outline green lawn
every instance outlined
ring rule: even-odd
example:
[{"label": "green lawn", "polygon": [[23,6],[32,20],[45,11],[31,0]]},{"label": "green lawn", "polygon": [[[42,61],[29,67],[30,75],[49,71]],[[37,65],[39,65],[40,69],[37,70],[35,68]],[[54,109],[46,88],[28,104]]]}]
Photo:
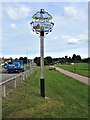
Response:
[{"label": "green lawn", "polygon": [[76,63],[73,65],[56,65],[59,67],[69,71],[72,72],[82,75],[88,77],[90,77],[90,71],[89,64],[85,63]]},{"label": "green lawn", "polygon": [[59,71],[52,71],[48,70],[49,68],[50,67],[45,67],[45,86],[47,99],[40,96],[40,87],[39,83],[40,75],[40,68],[37,67],[35,71],[31,76],[30,78],[26,80],[21,84],[18,85],[16,90],[12,91],[4,100],[3,98],[2,107],[2,113],[3,118],[84,118],[88,117],[88,86],[76,80],[58,72]]}]

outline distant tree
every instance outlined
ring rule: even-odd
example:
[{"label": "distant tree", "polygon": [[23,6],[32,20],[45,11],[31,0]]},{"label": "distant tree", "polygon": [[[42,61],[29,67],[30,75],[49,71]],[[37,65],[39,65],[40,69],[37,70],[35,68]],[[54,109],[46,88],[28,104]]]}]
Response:
[{"label": "distant tree", "polygon": [[77,58],[76,54],[73,54],[72,59],[74,62]]},{"label": "distant tree", "polygon": [[72,63],[72,58],[70,56],[68,59],[69,64],[70,63]]},{"label": "distant tree", "polygon": [[90,63],[90,57],[82,59],[82,62],[89,63]]},{"label": "distant tree", "polygon": [[46,57],[45,58],[46,62],[47,60],[48,65],[52,64],[52,57],[48,56]]},{"label": "distant tree", "polygon": [[35,57],[34,60],[35,63],[39,66],[40,66],[40,57]]},{"label": "distant tree", "polygon": [[65,62],[68,62],[68,56],[65,56]]},{"label": "distant tree", "polygon": [[72,58],[73,62],[82,62],[81,56],[79,55],[73,54]]},{"label": "distant tree", "polygon": [[20,56],[19,60],[23,60],[25,58],[21,57]]},{"label": "distant tree", "polygon": [[68,58],[68,56],[65,56],[66,61]]},{"label": "distant tree", "polygon": [[27,62],[27,57],[24,57],[23,60],[26,65]]},{"label": "distant tree", "polygon": [[44,61],[44,65],[48,65],[48,62],[45,58]]},{"label": "distant tree", "polygon": [[[44,59],[44,65],[48,65],[52,63],[52,58],[51,57],[47,57],[45,58]],[[40,66],[40,57],[35,57],[34,60],[35,63],[39,66]]]},{"label": "distant tree", "polygon": [[15,60],[18,60],[18,58],[15,58]]},{"label": "distant tree", "polygon": [[58,61],[58,58],[53,58],[52,61],[53,64],[57,63],[55,62]]},{"label": "distant tree", "polygon": [[40,65],[40,58],[38,58],[36,63],[39,67]]},{"label": "distant tree", "polygon": [[40,57],[35,57],[34,60],[35,64],[37,61],[37,59]]},{"label": "distant tree", "polygon": [[79,55],[77,55],[76,59],[80,61],[81,61],[81,56]]}]

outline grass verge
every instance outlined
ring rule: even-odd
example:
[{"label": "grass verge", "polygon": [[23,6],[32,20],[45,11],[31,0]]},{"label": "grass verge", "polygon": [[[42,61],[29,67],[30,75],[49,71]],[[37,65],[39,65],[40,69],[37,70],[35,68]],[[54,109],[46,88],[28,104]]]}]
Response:
[{"label": "grass verge", "polygon": [[90,68],[89,70],[90,65],[86,63],[76,63],[73,65],[57,65],[57,67],[59,67],[63,69],[67,70],[71,72],[79,74],[83,76],[90,77]]},{"label": "grass verge", "polygon": [[16,90],[12,91],[2,102],[2,114],[3,118],[84,118],[88,117],[88,86],[63,74],[62,74],[57,71],[51,71],[47,70],[50,68],[46,67],[45,68],[45,89],[47,98],[42,98],[40,95],[40,72],[40,68],[37,67],[35,71],[31,76],[30,78],[26,80],[21,84],[18,85]]}]

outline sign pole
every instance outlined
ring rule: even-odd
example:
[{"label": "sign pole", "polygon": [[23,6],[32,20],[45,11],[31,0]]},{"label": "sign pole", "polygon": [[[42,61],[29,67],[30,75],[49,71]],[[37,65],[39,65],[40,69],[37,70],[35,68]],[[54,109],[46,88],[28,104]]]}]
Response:
[{"label": "sign pole", "polygon": [[40,54],[41,60],[40,58],[41,69],[40,82],[40,86],[41,96],[44,97],[45,97],[45,88],[44,75],[44,31],[41,31],[40,34]]},{"label": "sign pole", "polygon": [[40,88],[41,96],[44,97],[45,97],[45,89],[44,74],[44,34],[49,34],[47,33],[52,32],[52,29],[54,25],[54,23],[52,23],[52,16],[47,12],[43,10],[45,9],[40,9],[40,11],[39,11],[31,17],[33,18],[33,19],[31,23],[30,24],[32,27],[33,32],[37,32],[35,33],[40,35],[40,64],[41,68],[40,79]]}]

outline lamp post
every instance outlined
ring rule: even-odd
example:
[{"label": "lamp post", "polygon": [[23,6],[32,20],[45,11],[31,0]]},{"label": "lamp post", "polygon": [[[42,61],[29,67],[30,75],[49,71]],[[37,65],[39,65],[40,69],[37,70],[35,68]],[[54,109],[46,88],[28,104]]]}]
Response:
[{"label": "lamp post", "polygon": [[37,12],[37,13],[32,16],[33,19],[31,23],[30,24],[32,27],[33,32],[35,32],[40,35],[40,63],[41,67],[40,82],[40,86],[41,96],[44,97],[45,97],[45,89],[44,74],[44,35],[47,34],[52,31],[52,29],[54,25],[54,23],[52,23],[52,16],[47,12],[43,10],[45,9],[39,9],[41,10]]}]

